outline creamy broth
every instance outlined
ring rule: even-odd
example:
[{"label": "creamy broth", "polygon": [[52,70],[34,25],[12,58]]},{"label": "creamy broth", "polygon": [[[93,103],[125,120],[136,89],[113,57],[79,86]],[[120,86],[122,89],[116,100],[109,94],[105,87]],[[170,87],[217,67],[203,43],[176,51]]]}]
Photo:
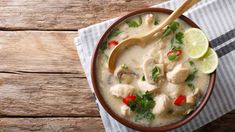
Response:
[{"label": "creamy broth", "polygon": [[[178,18],[177,21],[180,25],[176,32],[171,34],[167,36],[163,39],[157,39],[150,42],[147,46],[143,48],[137,45],[131,46],[123,50],[117,61],[116,67],[119,67],[124,64],[133,72],[132,76],[132,80],[128,83],[120,81],[120,78],[109,72],[107,64],[109,59],[107,58],[114,47],[109,47],[104,50],[99,50],[98,56],[96,62],[96,77],[100,91],[104,99],[113,111],[122,117],[135,123],[146,126],[161,126],[176,122],[180,120],[189,114],[190,110],[193,110],[200,101],[206,90],[208,86],[210,76],[199,71],[194,69],[198,69],[193,64],[193,60],[190,59],[185,52],[182,43],[181,51],[181,55],[174,60],[169,60],[167,54],[169,52],[172,38],[174,38],[177,32],[182,32],[191,27],[186,23]],[[114,95],[110,89],[113,86],[119,84],[126,84],[130,85],[134,87],[134,92],[130,95],[134,95],[138,93],[145,93],[146,91],[140,89],[139,81],[142,81],[143,75],[146,77],[145,73],[143,71],[143,64],[147,59],[152,58],[158,61],[157,56],[159,59],[159,54],[162,54],[163,62],[155,64],[163,64],[164,70],[160,69],[160,73],[164,73],[163,77],[157,77],[158,82],[154,82],[150,85],[157,85],[157,88],[150,92],[154,98],[162,94],[169,100],[166,109],[163,108],[165,112],[154,114],[154,118],[151,121],[143,119],[139,120],[136,120],[136,113],[129,109],[130,114],[125,114],[121,111],[121,107],[125,105],[128,107],[123,101],[123,97],[118,97]],[[134,20],[138,22],[140,15],[142,22],[139,26],[135,27],[130,27],[127,23],[123,22],[116,27],[121,32],[117,35],[108,40],[108,44],[110,40],[114,40],[119,42],[127,37],[134,36],[134,35],[150,31],[150,30],[156,26],[158,26],[154,24],[156,16],[158,18],[158,22],[160,22],[168,16],[166,14],[158,13],[149,13],[145,14],[142,14],[129,19],[127,20]],[[167,74],[171,72],[176,69],[178,65],[182,65],[182,67],[188,69],[187,79],[182,82],[176,84],[169,81],[170,73],[168,78]],[[195,104],[187,104],[187,97],[183,104],[179,106],[174,104],[174,101],[181,95],[188,96],[196,98]],[[180,92],[176,95],[174,95],[174,91],[169,92],[170,85],[176,85],[182,87]],[[187,81],[189,77],[195,70],[195,76],[192,81]],[[154,20],[149,24],[147,19],[149,14],[151,14]],[[158,110],[155,101],[155,106],[150,111]],[[168,69],[169,65],[174,64],[175,65]],[[200,95],[195,95],[195,92],[199,92]],[[145,79],[145,82],[149,83],[148,80]],[[158,102],[160,108],[161,103]]]}]

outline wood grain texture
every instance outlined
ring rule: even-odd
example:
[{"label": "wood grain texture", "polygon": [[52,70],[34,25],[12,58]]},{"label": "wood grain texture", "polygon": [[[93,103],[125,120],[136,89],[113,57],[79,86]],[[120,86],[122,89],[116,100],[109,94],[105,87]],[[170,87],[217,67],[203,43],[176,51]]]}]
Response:
[{"label": "wood grain texture", "polygon": [[3,29],[13,30],[16,29],[29,29],[52,30],[76,30],[95,23],[110,19],[110,18],[117,17],[138,9],[147,7],[151,5],[157,4],[161,2],[168,1],[166,0],[56,0],[58,1],[50,0],[19,0],[21,1],[13,0],[0,0],[0,28]]},{"label": "wood grain texture", "polygon": [[0,71],[13,72],[23,71],[28,72],[52,72],[71,73],[75,73],[80,76],[84,77],[83,70],[81,67],[77,53],[73,42],[73,38],[77,35],[77,32],[69,32],[37,31],[0,31],[0,37],[1,35],[0,44],[0,61],[1,59]]},{"label": "wood grain texture", "polygon": [[0,115],[3,116],[99,116],[98,113],[95,102],[89,88],[78,58],[73,41],[72,41],[77,33],[75,32],[29,31],[19,31],[15,32],[9,31],[1,31],[0,36],[5,36],[0,39],[0,58],[1,62],[0,69]]},{"label": "wood grain texture", "polygon": [[0,118],[0,131],[3,132],[28,132],[32,131],[37,132],[95,132],[103,132],[104,130],[102,123],[100,118]]}]

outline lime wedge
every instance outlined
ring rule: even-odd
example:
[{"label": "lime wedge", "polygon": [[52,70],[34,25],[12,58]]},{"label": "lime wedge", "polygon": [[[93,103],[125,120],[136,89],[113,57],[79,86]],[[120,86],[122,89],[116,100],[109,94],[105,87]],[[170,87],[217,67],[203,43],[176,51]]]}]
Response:
[{"label": "lime wedge", "polygon": [[196,28],[189,28],[191,29],[187,29],[184,33],[184,39],[185,51],[187,55],[191,58],[196,59],[201,57],[207,52],[209,45],[209,44],[208,40],[206,36],[200,29]]},{"label": "lime wedge", "polygon": [[215,51],[211,48],[210,47],[204,56],[200,58],[195,60],[195,63],[198,69],[202,72],[207,74],[211,73],[217,68],[218,64],[218,57]]}]

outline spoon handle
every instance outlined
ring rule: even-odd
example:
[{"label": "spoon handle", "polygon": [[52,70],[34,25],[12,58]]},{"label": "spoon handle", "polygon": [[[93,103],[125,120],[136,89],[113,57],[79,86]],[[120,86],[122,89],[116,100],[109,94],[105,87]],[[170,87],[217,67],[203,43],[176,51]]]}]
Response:
[{"label": "spoon handle", "polygon": [[168,17],[154,29],[149,33],[148,33],[144,39],[147,40],[149,40],[153,35],[157,33],[166,26],[170,24],[173,21],[180,16],[187,10],[199,1],[200,0],[185,0],[185,2],[178,8]]}]

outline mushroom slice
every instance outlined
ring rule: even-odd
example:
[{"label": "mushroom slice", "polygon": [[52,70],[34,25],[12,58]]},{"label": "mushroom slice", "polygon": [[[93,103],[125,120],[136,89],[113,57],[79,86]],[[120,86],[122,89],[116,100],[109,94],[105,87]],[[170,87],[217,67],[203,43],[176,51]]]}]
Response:
[{"label": "mushroom slice", "polygon": [[119,108],[121,109],[121,114],[125,116],[130,116],[131,115],[131,111],[129,107],[127,105],[123,105]]},{"label": "mushroom slice", "polygon": [[159,88],[155,85],[151,84],[146,81],[139,80],[138,83],[137,81],[140,91],[146,92],[147,91],[151,92],[156,90],[157,89]]},{"label": "mushroom slice", "polygon": [[178,65],[171,71],[166,74],[167,78],[167,79],[169,82],[177,84],[182,83],[187,79],[189,72],[189,68],[187,67],[185,67],[181,64]]},{"label": "mushroom slice", "polygon": [[163,92],[167,95],[173,99],[177,97],[183,93],[184,91],[184,85],[183,84],[179,84],[167,83],[166,87],[163,89]]},{"label": "mushroom slice", "polygon": [[129,69],[126,65],[122,65],[117,68],[116,69],[114,73],[115,77],[117,77],[119,81],[119,82],[127,84],[131,83],[133,81],[135,74],[134,72]]},{"label": "mushroom slice", "polygon": [[158,68],[159,72],[160,72],[157,77],[160,77],[164,76],[164,65],[162,64],[156,64],[155,59],[151,58],[147,59],[146,59],[143,64],[143,72],[145,76],[146,81],[151,84],[157,83],[155,82],[158,80],[154,80],[154,79],[152,75],[153,74],[153,70],[154,68]]},{"label": "mushroom slice", "polygon": [[113,86],[110,88],[110,91],[113,96],[119,97],[123,97],[123,98],[129,95],[132,95],[135,89],[135,87],[131,85],[125,84],[117,84]]},{"label": "mushroom slice", "polygon": [[170,103],[170,99],[167,95],[163,94],[161,94],[157,96],[153,99],[155,100],[155,105],[152,112],[153,112],[153,114],[159,115],[163,114],[167,112],[170,106],[171,102]]}]

